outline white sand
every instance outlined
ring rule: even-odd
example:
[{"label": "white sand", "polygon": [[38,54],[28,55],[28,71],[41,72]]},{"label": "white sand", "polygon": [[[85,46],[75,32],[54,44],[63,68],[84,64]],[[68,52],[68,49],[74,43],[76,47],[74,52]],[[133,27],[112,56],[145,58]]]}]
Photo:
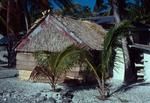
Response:
[{"label": "white sand", "polygon": [[[44,96],[45,95],[47,94],[47,98],[52,97],[54,97],[57,101],[57,103],[61,103],[61,101],[59,101],[59,97],[55,95],[58,93],[51,92],[49,91],[50,89],[50,85],[46,83],[34,83],[27,81],[23,81],[19,80],[16,78],[5,78],[1,79],[0,80],[0,103],[50,103],[51,102],[36,102],[37,100],[38,99],[42,97],[37,97],[35,96],[39,93]],[[150,85],[148,84],[143,85],[141,84],[133,84],[135,85],[131,85],[127,91],[123,91],[124,89],[112,95],[109,99],[105,101],[100,101],[95,97],[100,95],[96,89],[85,89],[84,87],[80,90],[75,90],[74,92],[73,103],[150,103]],[[12,94],[13,95],[9,97],[9,100],[12,102],[8,102],[7,100],[4,102],[4,100],[5,98],[1,96],[1,92],[2,93],[5,92]],[[116,81],[113,85],[114,85],[111,91],[115,91],[117,88],[117,83],[120,81]],[[2,76],[3,74],[2,72],[0,75]],[[12,101],[15,100],[14,102]]]},{"label": "white sand", "polygon": [[[50,103],[49,101],[47,102],[37,102],[43,96],[47,95],[47,98],[52,97],[56,99],[57,101],[57,103],[61,103],[59,95],[57,97],[56,95],[60,93],[55,93],[50,91],[51,88],[49,84],[47,83],[35,83],[27,81],[22,81],[16,78],[16,74],[18,74],[17,70],[13,69],[0,68],[0,103],[46,103]],[[123,87],[125,88],[120,91],[115,93],[109,98],[105,101],[100,101],[95,97],[100,95],[96,89],[87,89],[83,87],[79,90],[75,90],[74,92],[73,103],[150,103],[150,82],[149,84],[147,80],[145,83],[139,83],[132,85],[128,87]],[[119,85],[122,84],[121,80],[114,79],[112,82],[111,92],[115,91],[118,87],[119,89]],[[146,68],[149,68],[149,62],[146,62]],[[40,93],[40,96],[35,96]],[[9,98],[9,102],[8,102],[8,98]],[[61,88],[63,88],[62,85]],[[127,91],[124,90],[128,89],[127,90]],[[5,97],[4,95],[5,93]],[[11,93],[11,97],[10,95]]]}]

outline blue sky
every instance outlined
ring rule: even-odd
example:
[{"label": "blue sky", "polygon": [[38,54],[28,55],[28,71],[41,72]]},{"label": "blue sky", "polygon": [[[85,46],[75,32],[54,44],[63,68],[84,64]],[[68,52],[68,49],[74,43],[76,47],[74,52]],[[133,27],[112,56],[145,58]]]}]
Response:
[{"label": "blue sky", "polygon": [[[96,0],[72,0],[74,3],[81,4],[81,5],[90,7],[91,11],[95,8],[94,7]],[[128,2],[135,3],[136,0],[125,0]],[[108,0],[104,0],[104,3],[108,3]],[[55,6],[57,8],[56,4],[54,4],[54,8]]]},{"label": "blue sky", "polygon": [[87,6],[91,8],[91,10],[93,10],[96,0],[73,0],[74,2],[80,4],[84,6]]},{"label": "blue sky", "polygon": [[[96,0],[73,0],[74,3],[80,4],[84,6],[88,6],[91,10],[93,10]],[[54,2],[53,3],[53,4],[55,8],[59,8]]]},{"label": "blue sky", "polygon": [[[93,10],[96,0],[72,0],[76,3],[78,3],[84,6],[88,6],[92,9],[90,10]],[[136,3],[135,2],[136,0],[126,0],[126,2]],[[108,3],[108,0],[104,0],[104,3]]]}]

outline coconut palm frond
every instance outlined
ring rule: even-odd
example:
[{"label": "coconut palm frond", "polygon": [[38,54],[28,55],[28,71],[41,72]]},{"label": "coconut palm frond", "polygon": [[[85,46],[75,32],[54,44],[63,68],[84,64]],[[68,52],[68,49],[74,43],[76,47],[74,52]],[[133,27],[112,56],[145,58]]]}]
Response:
[{"label": "coconut palm frond", "polygon": [[113,55],[114,54],[115,54],[113,50],[115,48],[115,44],[114,46],[115,42],[119,41],[118,40],[118,37],[121,36],[125,36],[127,34],[128,30],[128,29],[130,26],[130,22],[128,21],[124,21],[122,22],[110,30],[107,34],[104,41],[104,49],[102,57],[102,67],[104,70],[108,69],[110,65],[109,65],[111,61],[114,62],[114,58],[115,59]]},{"label": "coconut palm frond", "polygon": [[82,50],[78,48],[73,45],[72,45],[68,47],[63,51],[58,53],[53,53],[45,51],[39,51],[34,54],[35,58],[37,61],[39,67],[34,69],[32,73],[31,77],[34,76],[32,77],[40,76],[40,73],[46,76],[50,81],[52,88],[54,85],[54,88],[59,78],[62,74],[70,69],[76,64],[77,64],[80,59],[80,55],[83,55],[84,50]]},{"label": "coconut palm frond", "polygon": [[58,54],[54,61],[52,61],[53,63],[52,69],[53,67],[55,71],[53,72],[57,75],[60,76],[63,71],[63,73],[71,69],[74,65],[79,59],[79,52],[78,51],[73,48],[75,47],[69,47],[67,48],[63,51]]},{"label": "coconut palm frond", "polygon": [[51,80],[50,76],[51,77],[54,75],[50,72],[49,72],[47,68],[39,66],[36,66],[33,70],[30,76],[30,79],[35,80],[36,79],[37,80],[41,78],[41,75],[43,77],[47,77]]},{"label": "coconut palm frond", "polygon": [[108,49],[110,45],[112,45],[113,42],[117,40],[116,39],[119,37],[117,36],[122,36],[126,33],[124,32],[127,32],[130,25],[130,22],[128,21],[124,21],[114,27],[110,29],[105,38],[104,43],[104,50],[107,50]]},{"label": "coconut palm frond", "polygon": [[136,20],[142,16],[138,9],[139,8],[134,7],[132,8],[126,9],[129,15],[131,15],[128,17],[132,20]]},{"label": "coconut palm frond", "polygon": [[44,51],[38,51],[33,54],[36,60],[38,65],[45,66],[49,65],[48,64],[48,52]]},{"label": "coconut palm frond", "polygon": [[129,28],[130,24],[130,22],[126,21],[124,21],[113,28],[108,32],[104,40],[104,50],[102,52],[102,62],[99,68],[96,68],[87,60],[86,59],[87,63],[93,71],[97,80],[97,81],[99,85],[99,89],[98,89],[102,97],[105,97],[106,88],[105,85],[105,80],[107,76],[108,71],[106,70],[111,69],[108,67],[112,66],[112,63],[114,66],[115,57],[115,53],[116,55],[114,48],[115,50],[116,45],[113,45],[117,43],[114,43],[118,41],[118,37],[121,36],[125,36],[127,33],[127,29]]},{"label": "coconut palm frond", "polygon": [[74,61],[76,61],[78,58],[79,60],[80,50],[73,45],[68,47],[66,49],[58,55],[55,63],[55,67],[62,67],[63,64],[64,68],[70,66],[68,65],[73,65]]}]

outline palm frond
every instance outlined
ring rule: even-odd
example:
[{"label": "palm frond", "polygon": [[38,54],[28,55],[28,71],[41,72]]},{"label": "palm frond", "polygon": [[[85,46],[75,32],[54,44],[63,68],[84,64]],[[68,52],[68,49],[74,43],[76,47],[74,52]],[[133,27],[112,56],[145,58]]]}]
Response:
[{"label": "palm frond", "polygon": [[115,55],[114,50],[116,46],[115,44],[118,44],[115,42],[118,42],[118,37],[127,35],[128,33],[128,29],[130,26],[130,22],[128,21],[124,21],[122,22],[114,27],[115,28],[110,29],[110,30],[107,34],[104,41],[104,49],[102,55],[102,67],[101,67],[103,71],[107,71],[108,68],[109,70],[110,62],[112,65],[112,62],[116,61],[113,59],[115,59],[113,55]]},{"label": "palm frond", "polygon": [[[58,55],[55,63],[55,67],[59,67],[59,65],[63,63],[64,64],[65,63],[67,63],[70,64],[67,62],[71,61],[71,59],[75,61],[75,60],[79,58],[79,56],[78,56],[80,53],[80,49],[77,48],[73,45],[72,45],[68,47],[62,52]],[[72,58],[73,56],[74,58],[75,59]],[[75,56],[77,57],[74,57]],[[70,63],[71,63],[72,62],[70,62]]]},{"label": "palm frond", "polygon": [[[80,56],[83,55],[85,55],[84,50],[80,49],[79,48],[74,46],[75,45],[72,45],[68,47],[63,51],[58,53],[53,53],[46,51],[38,51],[35,53],[34,54],[36,61],[37,59],[38,68],[35,68],[35,70],[33,70],[33,72],[31,76],[36,77],[40,76],[40,73],[45,74],[43,75],[47,76],[50,81],[52,85],[52,88],[55,84],[56,86],[57,81],[62,74],[70,69],[81,60]],[[35,72],[36,71],[38,72]]]}]

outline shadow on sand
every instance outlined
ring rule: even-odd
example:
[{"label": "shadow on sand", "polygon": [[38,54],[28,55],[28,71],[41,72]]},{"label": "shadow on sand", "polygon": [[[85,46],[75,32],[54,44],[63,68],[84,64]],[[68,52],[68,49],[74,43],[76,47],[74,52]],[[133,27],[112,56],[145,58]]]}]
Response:
[{"label": "shadow on sand", "polygon": [[118,92],[125,92],[130,90],[133,89],[137,88],[139,86],[150,86],[150,82],[141,82],[132,84],[124,85],[123,85],[119,87],[114,91],[110,94],[110,96]]}]

